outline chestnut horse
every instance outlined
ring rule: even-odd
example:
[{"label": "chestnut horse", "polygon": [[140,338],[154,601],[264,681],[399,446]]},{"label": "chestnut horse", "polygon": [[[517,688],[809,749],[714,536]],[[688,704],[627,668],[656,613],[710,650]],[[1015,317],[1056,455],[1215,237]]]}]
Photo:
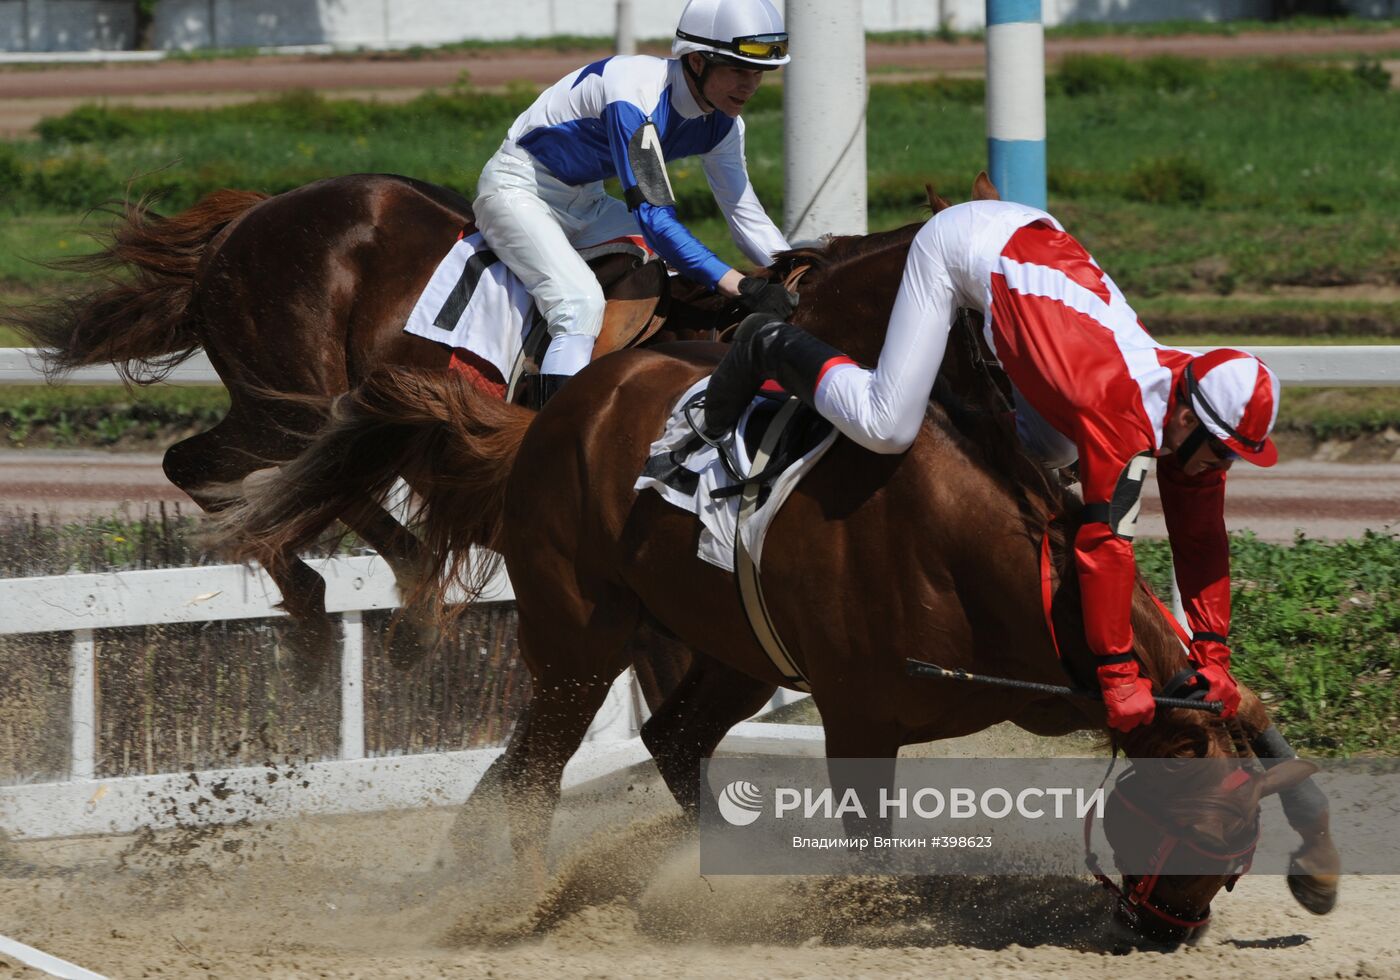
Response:
[{"label": "chestnut horse", "polygon": [[[528,708],[468,809],[503,797],[518,859],[537,862],[558,797],[560,775],[613,681],[628,663],[627,643],[641,621],[655,621],[697,654],[689,672],[642,730],[672,795],[687,809],[698,805],[700,767],[729,728],[762,706],[782,679],[753,636],[730,575],[696,557],[698,525],[691,515],[631,486],[681,391],[714,367],[722,347],[682,344],[612,355],[589,366],[539,414],[491,400],[446,374],[376,372],[338,402],[329,424],[305,452],[224,515],[224,529],[241,557],[260,558],[309,542],[348,499],[378,493],[409,458],[431,460],[422,518],[437,596],[468,572],[470,545],[487,545],[503,555],[517,596],[522,654],[534,680]],[[1059,664],[1042,616],[1038,549],[1053,514],[1075,511],[1018,449],[1004,419],[978,408],[975,362],[965,337],[954,348],[918,438],[906,454],[880,457],[839,439],[775,517],[765,545],[764,585],[773,622],[808,679],[825,728],[829,759],[893,759],[901,745],[967,735],[1006,720],[1046,736],[1105,726],[1101,707],[1056,697],[910,681],[904,657],[927,652],[947,667],[1039,682],[1094,676],[1072,573],[1062,575],[1053,609],[1066,665]],[[841,241],[804,281],[801,322],[866,364],[875,361],[914,229],[904,229],[865,249]],[[1129,755],[1200,757],[1233,755],[1230,735],[1193,712],[1162,710],[1156,722],[1121,739]],[[1210,801],[1229,818],[1182,834],[1227,839],[1248,830],[1261,797],[1305,778],[1311,767],[1285,763],[1229,792],[1214,786]],[[1138,591],[1132,614],[1143,671],[1160,687],[1187,663],[1179,642],[1145,593]],[[1178,920],[1200,920],[1227,877],[1162,877],[1151,900]],[[1242,720],[1251,737],[1270,725],[1263,704],[1246,690]],[[1168,939],[1186,934],[1164,919],[1153,930]],[[1325,827],[1304,846],[1326,856]]]},{"label": "chestnut horse", "polygon": [[[255,471],[292,459],[321,424],[329,401],[381,367],[446,370],[453,353],[449,348],[402,332],[409,313],[438,262],[473,219],[469,202],[446,188],[391,175],[355,175],[324,180],[272,197],[256,192],[220,190],[175,217],[162,217],[140,203],[122,208],[106,249],[59,265],[88,274],[99,283],[80,295],[0,315],[46,353],[49,376],[89,364],[114,363],[131,382],[151,384],[203,347],[229,392],[230,410],[216,426],[169,447],[163,459],[166,476],[211,514],[223,505],[210,486],[236,483]],[[324,606],[324,582],[294,551],[265,555],[264,566],[282,593],[282,606],[294,620],[283,636],[295,654],[292,664],[303,684],[314,681],[335,650],[335,627]],[[374,498],[356,497],[338,516],[389,561],[405,595],[413,591],[418,543]],[[666,282],[659,264],[631,271],[632,258],[612,255],[598,272],[623,303],[610,304],[603,337],[625,332],[632,319],[648,316]],[[431,617],[419,617],[393,635],[391,651],[403,667],[436,639]]]}]

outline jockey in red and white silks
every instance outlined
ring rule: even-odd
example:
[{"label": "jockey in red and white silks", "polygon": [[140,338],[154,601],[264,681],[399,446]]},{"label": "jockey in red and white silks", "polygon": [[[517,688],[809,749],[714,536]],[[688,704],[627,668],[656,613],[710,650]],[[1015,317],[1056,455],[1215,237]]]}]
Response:
[{"label": "jockey in red and white silks", "polygon": [[[1268,436],[1276,419],[1280,387],[1276,376],[1255,357],[1223,349],[1203,355],[1160,345],[1149,336],[1113,281],[1051,215],[1037,209],[1002,201],[975,201],[944,209],[914,237],[878,364],[869,370],[791,325],[750,319],[715,377],[723,390],[732,376],[774,377],[790,392],[806,399],[845,435],[875,452],[899,453],[911,446],[920,426],[957,310],[963,306],[983,313],[987,341],[1014,385],[1018,431],[1026,446],[1049,465],[1061,466],[1078,457],[1086,517],[1074,543],[1089,643],[1098,660],[1110,725],[1125,731],[1153,717],[1150,681],[1138,675],[1130,616],[1136,569],[1132,546],[1142,484],[1153,456],[1184,605],[1194,634],[1192,656],[1213,697],[1226,701],[1228,717],[1238,706],[1239,692],[1229,673],[1229,554],[1223,512],[1226,470],[1237,455],[1267,467],[1278,455]],[[705,428],[713,433],[724,421],[706,410]]]}]

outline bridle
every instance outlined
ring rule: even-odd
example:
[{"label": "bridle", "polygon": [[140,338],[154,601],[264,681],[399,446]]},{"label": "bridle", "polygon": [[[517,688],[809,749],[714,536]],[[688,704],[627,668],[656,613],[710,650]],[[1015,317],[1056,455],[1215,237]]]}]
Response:
[{"label": "bridle", "polygon": [[[1143,910],[1174,927],[1196,930],[1207,925],[1211,918],[1209,904],[1201,917],[1193,920],[1174,915],[1153,902],[1151,898],[1169,858],[1180,847],[1184,847],[1209,860],[1219,862],[1228,876],[1225,887],[1228,892],[1250,868],[1260,835],[1259,817],[1256,813],[1248,845],[1232,851],[1218,851],[1203,847],[1171,828],[1165,826],[1131,798],[1120,784],[1114,788],[1114,796],[1130,812],[1153,828],[1161,838],[1153,853],[1148,874],[1138,877],[1134,885],[1125,891],[1103,871],[1091,843],[1094,809],[1086,814],[1084,826],[1085,860],[1089,870],[1101,885],[1118,899],[1120,909],[1135,926]],[[1236,770],[1221,786],[1228,791],[1253,777],[1245,770]]]}]

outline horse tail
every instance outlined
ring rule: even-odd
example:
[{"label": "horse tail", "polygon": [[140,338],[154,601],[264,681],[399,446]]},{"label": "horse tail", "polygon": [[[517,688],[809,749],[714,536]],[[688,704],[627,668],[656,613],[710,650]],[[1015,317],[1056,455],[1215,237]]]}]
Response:
[{"label": "horse tail", "polygon": [[129,201],[109,206],[105,211],[116,219],[99,252],[51,263],[53,268],[82,274],[100,284],[85,292],[37,304],[7,313],[3,318],[33,345],[45,349],[45,373],[51,380],[76,367],[113,362],[126,380],[142,385],[159,381],[198,350],[202,344],[190,306],[202,259],[218,233],[269,196],[255,191],[219,190],[171,218],[152,212],[149,200]]},{"label": "horse tail", "polygon": [[499,401],[450,372],[375,372],[333,403],[328,423],[297,457],[263,479],[254,478],[231,490],[233,505],[220,513],[216,535],[241,560],[257,560],[270,568],[281,554],[292,553],[310,544],[335,520],[384,497],[401,473],[410,481],[418,500],[409,523],[420,536],[418,587],[405,604],[431,603],[428,607],[443,611],[446,597],[459,587],[469,599],[478,595],[500,562],[497,554],[473,563],[471,546],[497,548],[502,528],[506,484],[522,440],[536,413]]}]

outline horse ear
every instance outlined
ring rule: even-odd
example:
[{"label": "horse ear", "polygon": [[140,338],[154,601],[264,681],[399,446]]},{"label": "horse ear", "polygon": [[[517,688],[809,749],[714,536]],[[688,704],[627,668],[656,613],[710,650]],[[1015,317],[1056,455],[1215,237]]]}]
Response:
[{"label": "horse ear", "polygon": [[1269,770],[1263,779],[1261,797],[1271,795],[1292,788],[1318,771],[1318,767],[1312,763],[1297,759],[1290,759],[1279,763]]},{"label": "horse ear", "polygon": [[952,205],[948,200],[937,193],[931,183],[924,184],[929,205],[933,213],[936,214]]},{"label": "horse ear", "polygon": [[972,196],[974,200],[1001,200],[1000,193],[984,169],[978,175],[974,182]]}]

